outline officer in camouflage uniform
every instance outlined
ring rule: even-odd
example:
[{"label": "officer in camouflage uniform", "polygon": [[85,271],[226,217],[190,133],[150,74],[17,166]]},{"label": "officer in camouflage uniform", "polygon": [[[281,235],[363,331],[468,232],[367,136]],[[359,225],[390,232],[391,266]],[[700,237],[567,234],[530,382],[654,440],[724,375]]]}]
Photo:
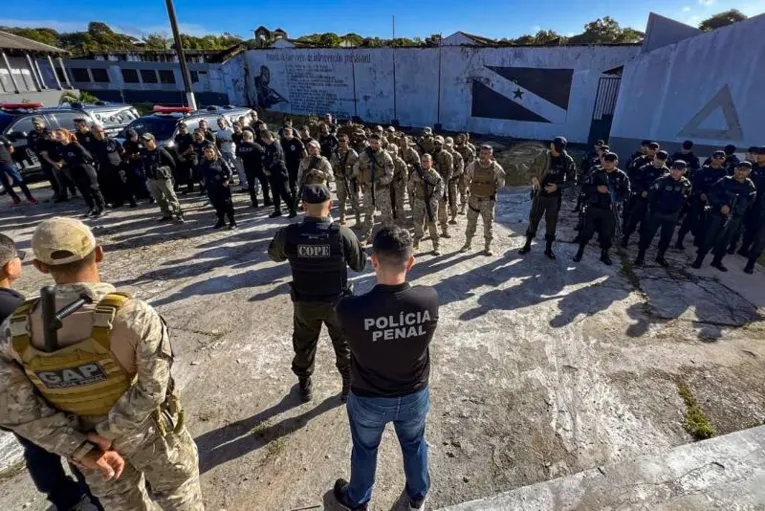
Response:
[{"label": "officer in camouflage uniform", "polygon": [[448,224],[457,225],[456,217],[458,213],[458,208],[457,204],[458,198],[458,183],[463,178],[464,172],[464,161],[462,155],[454,149],[454,140],[450,137],[446,137],[444,145],[446,152],[450,153],[453,159],[453,170],[451,179],[444,185],[448,187],[446,192],[449,204],[449,210],[451,218]]},{"label": "officer in camouflage uniform", "polygon": [[146,490],[146,483],[151,485],[153,501],[163,509],[184,510],[203,510],[196,444],[183,424],[183,414],[171,371],[174,356],[167,327],[161,316],[147,303],[118,292],[111,284],[100,282],[98,266],[104,256],[90,229],[77,219],[54,217],[39,223],[31,239],[35,267],[42,272],[51,274],[55,282],[55,305],[56,311],[86,295],[86,304],[64,319],[58,334],[57,349],[46,353],[41,307],[37,299],[26,302],[0,328],[0,426],[11,430],[51,452],[65,457],[80,465],[92,492],[109,511],[147,511],[155,508]]},{"label": "officer in camouflage uniform", "polygon": [[[468,137],[466,133],[458,133],[456,140],[455,149],[462,157],[465,169],[475,160],[476,154],[475,147],[468,141]],[[465,172],[463,172],[458,181],[458,187],[460,194],[460,205],[459,214],[464,215],[468,200],[468,187]]]},{"label": "officer in camouflage uniform", "polygon": [[451,154],[443,149],[444,143],[444,138],[439,135],[434,138],[434,151],[432,154],[434,166],[436,170],[443,179],[445,190],[439,200],[438,217],[439,222],[442,231],[441,236],[445,238],[450,238],[447,221],[448,217],[449,198],[446,194],[448,187],[447,183],[451,180],[454,168],[454,162]]},{"label": "officer in camouflage uniform", "polygon": [[407,192],[408,167],[405,161],[399,155],[398,146],[390,143],[387,150],[393,159],[394,167],[394,173],[393,180],[390,187],[391,201],[395,223],[400,226],[405,226],[404,199]]},{"label": "officer in camouflage uniform", "polygon": [[465,252],[471,249],[472,239],[476,231],[478,215],[482,217],[484,223],[485,255],[489,256],[493,255],[491,248],[491,242],[493,238],[493,224],[497,192],[504,186],[506,173],[502,168],[493,158],[493,148],[487,144],[480,147],[479,159],[471,163],[465,172],[470,194],[468,202],[466,241],[465,245],[461,248],[461,252]]},{"label": "officer in camouflage uniform", "polygon": [[357,186],[353,178],[353,168],[358,158],[356,151],[349,147],[349,137],[345,135],[340,135],[338,147],[332,152],[331,163],[336,183],[336,191],[338,199],[338,205],[340,212],[340,217],[339,221],[340,225],[346,225],[346,205],[349,200],[356,219],[356,226],[361,224],[359,200]]},{"label": "officer in camouflage uniform", "polygon": [[361,154],[368,146],[367,137],[363,129],[356,129],[350,138],[351,143],[351,147],[358,153],[356,154]]},{"label": "officer in camouflage uniform", "polygon": [[432,129],[429,127],[424,127],[421,138],[417,142],[417,146],[419,150],[420,155],[429,154],[433,155],[435,147],[435,141],[433,135]]},{"label": "officer in camouflage uniform", "polygon": [[418,250],[420,241],[424,235],[424,226],[426,223],[433,245],[433,255],[441,255],[439,248],[439,237],[436,222],[436,213],[440,198],[444,192],[444,181],[433,167],[431,155],[425,154],[422,158],[422,164],[416,163],[411,173],[408,186],[413,195],[412,208],[414,227],[413,249]]},{"label": "officer in camouflage uniform", "polygon": [[359,158],[354,166],[354,174],[361,188],[362,196],[362,207],[365,214],[361,238],[371,242],[374,224],[375,210],[379,209],[382,216],[381,220],[383,224],[392,223],[393,218],[390,200],[390,193],[388,189],[393,179],[394,173],[394,165],[390,154],[381,147],[382,142],[380,136],[373,133],[369,139],[369,147],[359,154]]},{"label": "officer in camouflage uniform", "polygon": [[309,184],[326,184],[333,180],[333,170],[329,160],[320,154],[320,144],[316,141],[310,141],[307,146],[308,156],[302,159],[299,166],[297,180],[298,186],[302,187]]}]

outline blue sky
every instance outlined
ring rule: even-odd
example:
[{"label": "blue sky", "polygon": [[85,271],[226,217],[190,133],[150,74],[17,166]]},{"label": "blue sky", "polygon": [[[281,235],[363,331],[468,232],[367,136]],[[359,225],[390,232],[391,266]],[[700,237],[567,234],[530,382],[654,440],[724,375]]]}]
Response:
[{"label": "blue sky", "polygon": [[[272,29],[279,27],[287,31],[290,37],[316,32],[357,33],[366,36],[391,37],[391,16],[396,16],[396,36],[426,36],[439,32],[446,36],[458,30],[494,38],[515,37],[544,28],[568,35],[580,32],[584,24],[599,17],[611,16],[621,24],[643,30],[650,11],[693,25],[712,14],[735,7],[750,16],[765,12],[765,0],[542,0],[530,1],[508,0],[482,0],[474,2],[461,0],[385,0],[372,2],[365,0],[303,0],[262,2],[257,0],[174,0],[181,30],[195,35],[229,32],[248,38],[252,36],[252,30],[261,24]],[[21,26],[48,26],[61,31],[82,30],[90,20],[104,21],[115,29],[137,36],[155,32],[170,33],[163,0],[34,0],[25,2],[9,0],[13,7],[0,12],[0,25]]]}]

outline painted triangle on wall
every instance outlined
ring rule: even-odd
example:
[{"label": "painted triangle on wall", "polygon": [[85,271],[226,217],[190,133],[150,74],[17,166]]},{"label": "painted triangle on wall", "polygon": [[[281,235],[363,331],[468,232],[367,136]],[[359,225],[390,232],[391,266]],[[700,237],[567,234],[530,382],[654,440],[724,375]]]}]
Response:
[{"label": "painted triangle on wall", "polygon": [[726,83],[685,126],[677,136],[697,139],[742,141],[744,137],[740,121],[729,87]]}]

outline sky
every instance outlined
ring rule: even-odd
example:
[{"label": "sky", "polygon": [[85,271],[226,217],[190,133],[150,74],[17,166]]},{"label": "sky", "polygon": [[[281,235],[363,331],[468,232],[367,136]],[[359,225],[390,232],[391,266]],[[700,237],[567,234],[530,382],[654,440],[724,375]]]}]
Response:
[{"label": "sky", "polygon": [[[446,36],[459,30],[492,38],[514,38],[543,29],[551,29],[563,35],[579,34],[586,23],[600,17],[611,16],[621,24],[643,31],[650,11],[694,26],[712,14],[736,7],[749,16],[765,13],[765,0],[541,0],[531,1],[509,0],[481,0],[477,2],[462,0],[295,0],[291,1],[225,0],[221,2],[206,0],[174,0],[181,31],[194,35],[233,33],[246,39],[252,37],[252,31],[262,24],[270,29],[281,28],[291,37],[318,32],[357,33],[363,36],[391,37],[393,15],[395,19],[396,37],[424,37],[438,32]],[[8,0],[10,7],[0,11],[0,25],[33,27],[46,26],[61,31],[84,30],[89,21],[103,21],[118,31],[139,37],[151,33],[170,33],[164,0],[34,0],[30,1]]]}]

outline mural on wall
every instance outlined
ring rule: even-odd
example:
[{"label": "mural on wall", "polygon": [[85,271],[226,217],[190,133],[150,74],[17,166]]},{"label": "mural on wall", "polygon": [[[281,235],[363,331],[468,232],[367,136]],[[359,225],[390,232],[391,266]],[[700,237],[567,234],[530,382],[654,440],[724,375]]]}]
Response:
[{"label": "mural on wall", "polygon": [[269,66],[261,65],[259,74],[254,77],[254,85],[256,92],[256,100],[257,106],[265,109],[269,109],[276,104],[284,102],[288,102],[282,95],[270,87],[270,80],[271,74]]},{"label": "mural on wall", "polygon": [[566,121],[574,69],[552,69],[521,67],[506,67],[486,65],[482,67],[492,74],[493,79],[472,77],[471,117],[560,124]]},{"label": "mural on wall", "polygon": [[744,138],[739,116],[736,109],[729,85],[726,84],[702,107],[684,127],[677,136],[683,137],[732,141],[740,141]]}]

